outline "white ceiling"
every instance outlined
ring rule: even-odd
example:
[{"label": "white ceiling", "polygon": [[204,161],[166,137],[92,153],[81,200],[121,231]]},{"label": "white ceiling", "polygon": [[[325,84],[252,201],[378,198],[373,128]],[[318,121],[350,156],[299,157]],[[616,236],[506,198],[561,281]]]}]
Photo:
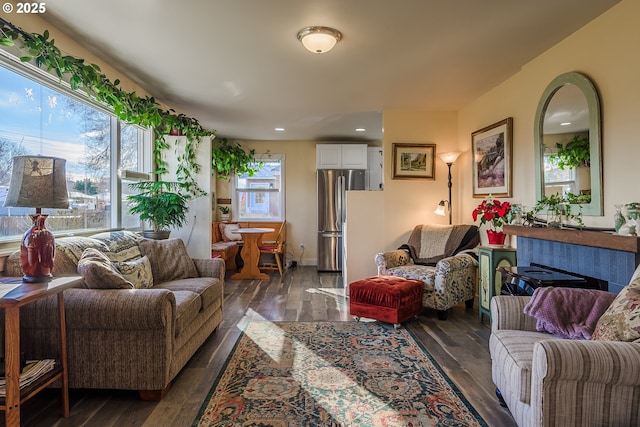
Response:
[{"label": "white ceiling", "polygon": [[[438,111],[456,111],[518,71],[522,66],[614,5],[617,0],[216,0],[47,0],[44,18],[111,63],[161,101],[178,111],[197,118],[205,127],[217,130],[218,135],[241,139],[274,140],[382,140],[382,111],[386,109],[422,109]],[[330,26],[342,32],[344,38],[327,54],[313,54],[304,49],[295,36],[300,29],[312,25]],[[275,132],[274,127],[284,127],[286,132]],[[367,132],[354,132],[357,127],[365,127]]]}]

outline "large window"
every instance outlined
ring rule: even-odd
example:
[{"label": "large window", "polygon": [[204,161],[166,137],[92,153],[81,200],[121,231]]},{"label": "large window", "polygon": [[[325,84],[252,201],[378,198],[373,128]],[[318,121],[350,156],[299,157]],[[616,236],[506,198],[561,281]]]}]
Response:
[{"label": "large window", "polygon": [[42,210],[50,215],[46,226],[54,233],[69,231],[80,232],[125,227],[130,228],[139,226],[139,220],[128,213],[123,195],[129,188],[118,180],[118,171],[124,169],[135,171],[147,170],[143,153],[143,146],[149,132],[139,127],[123,124],[105,108],[93,104],[82,96],[66,88],[57,86],[56,82],[25,66],[24,68],[9,62],[0,62],[0,241],[15,241],[31,224],[28,214],[35,212],[33,208],[11,207],[2,207],[10,180],[13,157],[19,155],[39,155],[66,158],[66,178],[70,205],[68,209]]},{"label": "large window", "polygon": [[236,176],[234,181],[235,195],[233,203],[235,212],[234,219],[238,220],[269,221],[280,221],[285,218],[284,209],[284,155],[270,154],[266,160],[262,161],[262,167],[252,176],[245,174]]}]

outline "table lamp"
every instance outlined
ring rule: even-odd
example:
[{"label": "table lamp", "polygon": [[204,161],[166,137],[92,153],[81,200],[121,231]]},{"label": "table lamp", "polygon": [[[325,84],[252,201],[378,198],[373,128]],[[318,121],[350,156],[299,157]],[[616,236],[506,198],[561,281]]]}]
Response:
[{"label": "table lamp", "polygon": [[38,156],[15,156],[13,160],[13,168],[8,192],[4,203],[4,207],[36,207],[36,214],[30,214],[32,221],[32,227],[25,232],[21,241],[20,250],[20,258],[24,276],[23,281],[31,283],[47,282],[51,280],[55,250],[55,242],[53,234],[45,228],[45,221],[48,215],[41,212],[42,208],[68,209],[69,205],[65,172],[66,159]]}]

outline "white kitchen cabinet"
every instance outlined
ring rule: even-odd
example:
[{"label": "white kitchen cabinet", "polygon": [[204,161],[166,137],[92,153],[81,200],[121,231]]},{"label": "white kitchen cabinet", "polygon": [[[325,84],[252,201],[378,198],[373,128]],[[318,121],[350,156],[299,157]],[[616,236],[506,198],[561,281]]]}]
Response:
[{"label": "white kitchen cabinet", "polygon": [[367,169],[367,144],[316,144],[316,163],[317,169]]},{"label": "white kitchen cabinet", "polygon": [[365,174],[366,186],[367,190],[375,191],[383,189],[383,152],[381,147],[368,147],[367,152],[367,169]]}]

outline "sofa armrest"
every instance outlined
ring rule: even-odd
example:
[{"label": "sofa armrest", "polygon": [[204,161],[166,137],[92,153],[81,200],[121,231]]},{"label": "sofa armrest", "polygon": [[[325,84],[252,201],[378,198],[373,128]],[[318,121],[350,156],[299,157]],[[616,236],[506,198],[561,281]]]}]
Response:
[{"label": "sofa armrest", "polygon": [[175,328],[174,321],[176,314],[176,302],[174,294],[170,291],[165,289],[108,290],[71,289],[64,292],[67,325],[68,329],[113,329],[117,330],[142,329],[157,329],[169,327]]},{"label": "sofa armrest", "polygon": [[214,258],[212,259],[193,259],[195,265],[200,277],[210,277],[217,278],[224,282],[225,275],[226,269],[224,260],[220,258]]},{"label": "sofa armrest", "polygon": [[378,269],[378,276],[387,275],[387,269],[405,265],[413,264],[413,262],[407,251],[402,249],[391,251],[376,254],[374,259]]},{"label": "sofa armrest", "polygon": [[437,262],[434,268],[434,277],[433,281],[434,291],[438,296],[435,308],[439,310],[446,310],[462,300],[467,301],[474,299],[477,288],[477,261],[471,256],[464,254],[458,254],[453,256],[444,258]]},{"label": "sofa armrest", "polygon": [[524,314],[524,308],[531,298],[530,296],[515,296],[497,295],[491,299],[491,327],[492,331],[503,330],[511,330],[536,331],[536,319],[528,315]]},{"label": "sofa armrest", "polygon": [[436,263],[435,270],[436,274],[440,274],[444,275],[448,274],[453,271],[460,271],[465,270],[471,268],[477,268],[478,264],[476,260],[471,255],[461,253],[448,257],[442,259]]},{"label": "sofa armrest", "polygon": [[632,342],[555,339],[551,340],[544,340],[535,344],[533,352],[533,364],[532,377],[539,381],[577,381],[636,387],[640,385],[640,344]]},{"label": "sofa armrest", "polygon": [[375,256],[374,260],[377,267],[378,274],[379,276],[386,275],[387,275],[386,268],[386,262],[384,257],[384,253],[377,253]]},{"label": "sofa armrest", "polygon": [[[173,293],[165,289],[142,289],[130,290],[116,289],[112,290],[76,289],[69,289],[64,291],[64,300],[66,316],[67,329],[100,329],[123,330],[163,329],[169,326],[173,329],[176,309],[176,301]],[[32,303],[24,307],[25,316],[21,316],[22,322],[22,327],[40,329],[57,329],[58,325],[57,312],[57,298],[53,296]]]},{"label": "sofa armrest", "polygon": [[637,396],[640,389],[640,344],[636,343],[582,340],[544,340],[534,345],[532,367],[532,411],[533,419],[542,421],[540,425],[575,425],[576,420],[588,420],[590,425],[636,425],[640,409],[637,404]]}]

